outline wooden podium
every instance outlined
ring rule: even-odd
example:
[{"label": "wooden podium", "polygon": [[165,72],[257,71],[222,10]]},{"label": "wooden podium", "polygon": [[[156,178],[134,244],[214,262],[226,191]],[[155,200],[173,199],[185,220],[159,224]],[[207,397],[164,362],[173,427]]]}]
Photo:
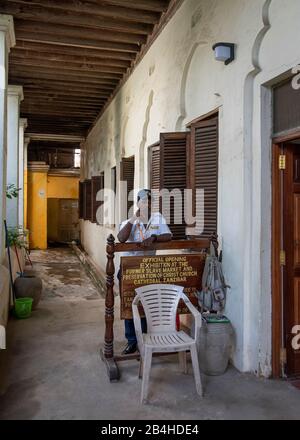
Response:
[{"label": "wooden podium", "polygon": [[[199,283],[199,278],[202,274],[204,263],[204,258],[211,241],[217,250],[218,245],[216,234],[210,239],[194,239],[155,243],[150,247],[146,249],[141,247],[141,243],[115,243],[114,235],[110,235],[107,240],[107,246],[106,285],[107,287],[105,305],[105,329],[104,346],[100,353],[102,359],[106,365],[108,376],[111,381],[118,381],[120,377],[120,373],[118,367],[117,362],[130,359],[138,359],[140,354],[126,355],[114,355],[114,280],[115,268],[114,259],[115,253],[155,250],[167,250],[171,252],[179,250],[186,250],[188,254],[184,256],[187,260],[182,259],[183,263],[179,266],[186,267],[186,272],[174,275],[174,271],[163,279],[168,280],[176,280],[175,275],[178,276],[179,284],[183,285],[187,288],[187,292],[192,294],[196,287],[200,289],[202,284],[195,286],[195,282]],[[192,258],[197,254],[202,256],[200,261],[203,261],[199,268],[200,272],[196,274],[193,266],[195,259]],[[133,267],[135,262],[139,264],[138,268],[141,268],[141,257],[136,257],[125,257],[126,260],[131,259],[130,267]],[[163,276],[161,272],[152,273],[152,280],[163,282],[159,277]],[[126,293],[132,295],[132,289],[134,288],[127,280]],[[122,319],[128,315],[128,298],[127,300],[127,311],[124,306]],[[159,260],[163,265],[164,262],[168,256],[164,255]],[[140,275],[139,286],[144,285]],[[149,284],[149,279],[146,278],[144,284]],[[145,259],[149,259],[151,265],[151,257],[146,256]],[[191,264],[190,269],[188,272],[187,264]],[[176,254],[176,257],[181,257],[183,254]],[[119,293],[122,295],[122,285]],[[177,284],[175,281],[169,284]],[[174,258],[173,253],[170,257]],[[133,278],[128,277],[129,281]]]}]

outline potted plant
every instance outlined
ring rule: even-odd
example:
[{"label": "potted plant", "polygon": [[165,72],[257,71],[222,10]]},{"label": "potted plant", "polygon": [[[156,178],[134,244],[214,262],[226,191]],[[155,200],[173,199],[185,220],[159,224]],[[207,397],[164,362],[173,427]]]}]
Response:
[{"label": "potted plant", "polygon": [[23,249],[28,253],[28,231],[20,227],[14,228],[8,228],[8,244],[10,247],[14,247],[18,261],[20,271],[18,276],[14,282],[14,287],[16,298],[33,298],[32,310],[35,310],[40,300],[42,292],[42,280],[34,275],[29,273],[25,273],[22,269],[18,253],[18,249]]},{"label": "potted plant", "polygon": [[21,189],[22,188],[18,188],[13,184],[8,184],[6,187],[6,196],[8,199],[12,199],[18,197],[18,194]]},{"label": "potted plant", "polygon": [[[32,274],[26,273],[22,270],[18,249],[23,250],[28,254],[28,237],[29,231],[19,226],[17,227],[11,227],[7,228],[7,248],[14,248],[18,262],[19,270],[19,277],[16,278],[13,284],[14,286],[14,293],[16,298],[32,298],[32,311],[36,308],[40,300],[42,292],[42,280],[38,277]],[[9,200],[17,197],[20,190],[13,183],[6,186],[6,196]]]}]

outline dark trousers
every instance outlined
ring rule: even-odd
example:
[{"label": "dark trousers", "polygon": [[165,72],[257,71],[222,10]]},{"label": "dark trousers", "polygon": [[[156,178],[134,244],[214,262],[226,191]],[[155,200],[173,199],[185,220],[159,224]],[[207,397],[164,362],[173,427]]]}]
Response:
[{"label": "dark trousers", "polygon": [[[129,344],[137,343],[137,341],[133,319],[125,319],[124,324],[125,322],[125,336]],[[147,327],[146,318],[141,318],[141,322],[142,332],[145,333],[147,332]],[[120,283],[122,275],[120,268],[117,274],[117,277]]]},{"label": "dark trousers", "polygon": [[[125,319],[125,336],[129,344],[137,343],[137,340],[135,330],[134,323],[133,319]],[[142,332],[145,333],[147,332],[147,327],[146,318],[141,318],[141,322]]]}]

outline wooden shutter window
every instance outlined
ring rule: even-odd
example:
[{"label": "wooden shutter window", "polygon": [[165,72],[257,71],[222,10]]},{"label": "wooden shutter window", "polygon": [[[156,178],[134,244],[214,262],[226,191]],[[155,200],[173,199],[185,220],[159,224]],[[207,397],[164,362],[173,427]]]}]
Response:
[{"label": "wooden shutter window", "polygon": [[91,220],[91,180],[85,180],[84,183],[84,203],[83,216],[84,220]]},{"label": "wooden shutter window", "polygon": [[134,203],[133,201],[129,201],[128,198],[129,193],[134,189],[134,185],[135,163],[135,158],[136,157],[132,156],[128,158],[123,158],[121,162],[120,173],[120,177],[121,181],[126,181],[127,183],[127,215]]},{"label": "wooden shutter window", "polygon": [[[209,238],[215,232],[217,232],[217,219],[218,197],[218,118],[208,120],[199,122],[191,127],[191,163],[194,163],[192,177],[192,187],[196,189],[204,189],[204,232],[198,234],[203,238]],[[198,209],[195,203],[193,208]]]},{"label": "wooden shutter window", "polygon": [[[103,172],[98,176],[93,176],[91,182],[91,220],[93,223],[97,223],[97,219],[96,216],[98,208],[103,204],[103,201],[97,201],[96,198],[97,194],[100,190],[104,189],[104,172]],[[102,223],[103,225],[103,219],[102,221],[101,225]]]},{"label": "wooden shutter window", "polygon": [[83,193],[84,191],[84,182],[79,182],[79,219],[83,219],[84,203]]},{"label": "wooden shutter window", "polygon": [[83,219],[86,220],[86,211],[87,213],[86,204],[86,179],[83,183]]},{"label": "wooden shutter window", "polygon": [[[160,147],[159,143],[153,144],[155,145],[150,146],[148,151],[149,153],[149,177],[150,189],[160,191]],[[159,200],[157,197],[152,203],[152,211],[154,212],[159,211]]]},{"label": "wooden shutter window", "polygon": [[187,154],[189,150],[190,137],[190,133],[186,132],[176,132],[174,133],[162,133],[160,137],[160,189],[166,189],[171,191],[177,188],[181,191],[182,199],[182,203],[181,212],[177,213],[174,212],[174,199],[171,197],[170,204],[170,212],[164,212],[164,208],[162,204],[162,213],[165,217],[169,215],[170,221],[169,225],[173,235],[173,239],[186,239],[186,226],[184,218],[184,191],[187,187]]}]

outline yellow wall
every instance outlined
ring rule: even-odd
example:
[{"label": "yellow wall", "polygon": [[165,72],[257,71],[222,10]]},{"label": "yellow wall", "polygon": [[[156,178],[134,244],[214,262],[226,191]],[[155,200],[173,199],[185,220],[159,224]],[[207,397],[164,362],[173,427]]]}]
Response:
[{"label": "yellow wall", "polygon": [[27,194],[28,192],[27,187],[28,173],[26,169],[24,171],[24,192],[23,190],[24,198],[24,229],[27,229],[28,225],[27,216]]},{"label": "yellow wall", "polygon": [[79,177],[75,177],[57,176],[48,175],[48,216],[47,214],[48,222],[48,241],[59,241],[59,212],[60,206],[59,199],[79,199]]},{"label": "yellow wall", "polygon": [[47,173],[35,171],[28,171],[28,181],[27,185],[28,191],[27,198],[28,202],[27,206],[28,218],[28,228],[30,232],[29,236],[30,242],[30,248],[35,249],[47,249]]},{"label": "yellow wall", "polygon": [[79,199],[79,177],[74,177],[54,176],[48,175],[48,193],[47,198],[56,198]]},{"label": "yellow wall", "polygon": [[[28,171],[27,176],[27,191],[24,189],[24,204],[25,224],[29,231],[30,249],[47,249],[47,199],[78,199],[79,195],[78,191],[79,183],[79,177],[53,176],[49,176],[46,172],[34,171]],[[50,234],[56,235],[57,223],[57,219],[55,216],[51,217],[50,228]],[[53,216],[53,209],[51,214]]]}]

